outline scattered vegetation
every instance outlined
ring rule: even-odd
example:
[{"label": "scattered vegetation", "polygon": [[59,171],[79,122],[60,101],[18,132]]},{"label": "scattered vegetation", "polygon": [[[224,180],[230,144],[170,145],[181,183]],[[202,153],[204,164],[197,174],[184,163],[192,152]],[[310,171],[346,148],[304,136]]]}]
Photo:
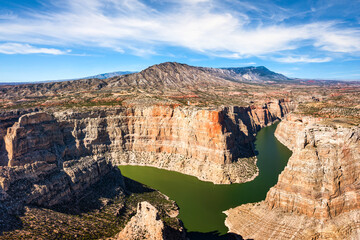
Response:
[{"label": "scattered vegetation", "polygon": [[175,203],[159,192],[132,180],[125,178],[125,184],[128,192],[124,195],[121,191],[115,196],[106,195],[98,196],[98,193],[106,191],[113,192],[112,189],[107,189],[108,182],[102,182],[95,186],[95,194],[90,194],[77,203],[72,203],[67,206],[62,206],[51,209],[31,206],[26,207],[26,211],[19,219],[18,229],[10,232],[4,232],[0,239],[79,239],[95,239],[111,237],[115,235],[123,229],[132,216],[136,214],[137,204],[143,201],[147,201],[153,205],[159,210],[160,216],[166,225],[174,229],[178,229],[182,226],[178,219],[169,217],[168,213],[178,209]]},{"label": "scattered vegetation", "polygon": [[311,95],[309,92],[309,96],[313,96],[311,99],[305,99],[300,103],[298,107],[297,112],[303,115],[307,115],[316,117],[320,118],[328,123],[339,124],[356,125],[360,125],[360,103],[359,88],[354,87],[352,88],[343,88],[336,87],[328,89],[328,93],[326,96],[319,88],[319,92],[314,91]]}]

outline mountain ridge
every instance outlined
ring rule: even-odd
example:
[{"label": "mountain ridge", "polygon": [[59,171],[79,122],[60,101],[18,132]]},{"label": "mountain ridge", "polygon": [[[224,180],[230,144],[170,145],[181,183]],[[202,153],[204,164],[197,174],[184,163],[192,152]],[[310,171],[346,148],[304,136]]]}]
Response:
[{"label": "mountain ridge", "polygon": [[231,71],[235,73],[236,74],[241,74],[243,78],[247,79],[248,80],[257,80],[259,79],[264,80],[269,79],[277,81],[282,81],[291,80],[291,78],[289,78],[282,74],[274,72],[270,70],[264,66],[250,66],[246,67],[240,67],[220,68],[222,69]]},{"label": "mountain ridge", "polygon": [[118,76],[130,74],[136,73],[136,71],[117,71],[113,72],[103,73],[95,75],[82,78],[80,79],[88,79],[92,78],[91,79],[95,78],[100,79],[105,79]]},{"label": "mountain ridge", "polygon": [[263,83],[277,81],[286,81],[290,79],[283,75],[273,72],[262,66],[261,67],[229,68],[215,68],[191,66],[187,64],[174,62],[166,62],[154,65],[153,65],[137,73],[126,75],[118,76],[108,79],[110,87],[136,86],[141,87],[145,86],[152,87],[157,87],[161,86],[167,88],[191,87],[196,86],[217,86],[220,84],[233,84],[234,82],[241,83],[253,82],[258,83]]},{"label": "mountain ridge", "polygon": [[143,92],[149,94],[162,94],[166,92],[171,95],[178,94],[195,94],[199,91],[204,92],[213,92],[220,88],[243,89],[248,89],[250,84],[284,84],[317,85],[336,84],[336,82],[316,81],[310,81],[294,79],[290,79],[280,74],[271,71],[265,67],[217,68],[197,67],[175,62],[166,62],[151,66],[137,73],[123,75],[103,79],[95,78],[80,79],[61,82],[59,81],[18,85],[0,85],[0,92],[4,98],[11,99],[15,97],[35,97],[52,96],[61,93],[69,93],[89,91],[116,91],[120,92],[125,90],[134,94]]}]

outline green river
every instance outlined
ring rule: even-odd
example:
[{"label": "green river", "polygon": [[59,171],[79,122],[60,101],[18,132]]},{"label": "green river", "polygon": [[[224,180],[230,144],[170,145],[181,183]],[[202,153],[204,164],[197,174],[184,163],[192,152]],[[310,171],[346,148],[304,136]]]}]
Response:
[{"label": "green river", "polygon": [[250,182],[241,184],[221,185],[201,181],[194,177],[171,171],[164,170],[151,167],[137,166],[121,166],[120,168],[123,175],[158,190],[168,196],[177,203],[180,208],[180,212],[179,217],[183,222],[191,239],[214,239],[210,236],[220,236],[226,233],[228,230],[224,224],[226,215],[221,212],[228,209],[243,204],[264,200],[269,189],[276,184],[279,175],[286,165],[288,160],[291,155],[291,151],[283,145],[275,138],[274,134],[277,123],[258,131],[255,143],[258,160],[257,165],[260,171],[259,176]]}]

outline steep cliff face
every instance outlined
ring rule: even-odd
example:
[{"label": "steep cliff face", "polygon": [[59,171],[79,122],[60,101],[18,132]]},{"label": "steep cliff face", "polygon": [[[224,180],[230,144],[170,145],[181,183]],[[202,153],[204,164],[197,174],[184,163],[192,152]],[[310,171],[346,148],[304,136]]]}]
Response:
[{"label": "steep cliff face", "polygon": [[271,123],[290,111],[292,107],[291,102],[277,101],[270,104],[271,108],[266,105],[259,108],[226,107],[214,109],[182,108],[184,107],[159,105],[144,107],[134,107],[106,109],[102,108],[93,110],[89,112],[58,112],[54,114],[58,120],[64,132],[66,149],[64,156],[70,158],[74,156],[95,155],[104,157],[116,165],[129,164],[152,166],[176,171],[195,176],[203,180],[220,183],[243,182],[253,178],[257,173],[256,160],[251,147],[251,143],[257,131],[262,127]]},{"label": "steep cliff face", "polygon": [[7,166],[0,167],[0,197],[2,201],[0,205],[0,209],[7,209],[7,213],[17,213],[23,209],[24,205],[31,204],[48,207],[75,200],[89,187],[110,173],[118,174],[120,183],[122,181],[122,177],[119,171],[108,163],[105,158],[98,158],[95,156],[83,156],[71,159],[65,159],[67,148],[72,146],[65,146],[63,129],[59,125],[54,117],[45,113],[32,113],[21,116],[13,126],[8,128],[6,136],[4,137],[8,159]]},{"label": "steep cliff face", "polygon": [[[106,175],[114,170],[106,163],[105,159],[101,159],[95,160],[88,157],[72,161],[65,162],[63,167],[57,167],[56,164],[43,162],[41,161],[16,167],[1,167],[0,184],[2,192],[1,196],[4,201],[3,203],[8,205],[10,212],[21,210],[24,204],[31,204],[48,207],[75,200],[86,189]],[[123,181],[120,173],[119,176],[119,181]]]},{"label": "steep cliff face", "polygon": [[64,145],[62,136],[58,124],[52,116],[45,113],[34,113],[32,114],[27,114],[20,117],[18,122],[17,122],[11,127],[7,129],[7,133],[4,139],[6,151],[8,152],[8,166],[18,166],[39,161],[45,161],[53,164],[56,160],[56,151],[55,146],[57,145],[61,146]]},{"label": "steep cliff face", "polygon": [[125,227],[115,238],[119,240],[125,239],[132,240],[141,239],[164,240],[177,240],[186,239],[186,238],[182,228],[178,231],[170,230],[168,225],[161,220],[160,215],[157,209],[152,205],[145,201],[138,204],[137,209],[136,215],[132,217]]},{"label": "steep cliff face", "polygon": [[13,126],[15,122],[17,122],[20,117],[21,116],[25,114],[38,111],[38,109],[29,109],[27,110],[15,110],[1,111],[0,114],[0,166],[4,166],[8,164],[8,153],[6,150],[5,145],[4,138],[7,133],[8,128]]},{"label": "steep cliff face", "polygon": [[3,165],[11,167],[24,165],[42,161],[55,166],[62,167],[62,162],[89,156],[106,159],[114,164],[134,164],[154,166],[197,176],[201,179],[218,183],[243,182],[257,175],[257,170],[251,147],[251,143],[257,130],[284,115],[292,108],[291,103],[279,101],[257,108],[228,107],[213,110],[209,109],[196,109],[167,106],[134,107],[109,109],[103,108],[86,112],[56,112],[54,117],[45,113],[34,113],[13,117],[12,126],[6,125],[2,130],[4,136],[1,151]]},{"label": "steep cliff face", "polygon": [[[279,182],[269,191],[266,199],[270,207],[280,207],[289,211],[296,212],[320,219],[325,219],[333,217],[345,212],[360,208],[360,186],[359,182],[360,170],[359,159],[360,161],[360,129],[357,127],[349,128],[326,126],[314,123],[315,124],[305,125],[303,131],[297,134],[293,155],[290,160],[288,165],[279,177]],[[283,126],[276,132],[288,132],[292,126],[287,126],[288,121],[284,121]]]},{"label": "steep cliff face", "polygon": [[[249,180],[258,173],[250,144],[256,131],[286,113],[287,104],[283,102],[278,102],[273,114],[266,105],[258,109],[236,107],[213,110],[207,109],[194,109],[166,106],[135,107],[111,109],[100,109],[89,112],[57,112],[54,117],[43,112],[33,113],[23,115],[9,114],[9,124],[2,123],[3,140],[1,153],[3,166],[1,170],[2,177],[1,182],[3,191],[10,191],[17,181],[27,179],[30,185],[36,183],[35,190],[31,192],[28,203],[35,199],[41,198],[38,192],[42,192],[45,199],[52,199],[49,204],[55,204],[70,198],[69,181],[73,183],[71,190],[84,189],[99,178],[107,173],[110,169],[105,162],[111,162],[115,164],[136,164],[153,166],[177,171],[196,176],[201,179],[220,183],[241,182]],[[61,184],[56,184],[51,182],[36,184],[51,175],[58,177]],[[45,197],[47,193],[52,194],[50,190],[61,192],[61,197]],[[45,200],[34,200],[39,203],[46,202]],[[75,183],[79,183],[83,187],[77,187]],[[71,165],[76,170],[69,170]]]},{"label": "steep cliff face", "polygon": [[[247,204],[227,211],[228,216],[226,223],[230,230],[241,235],[246,238],[265,239],[286,239],[290,237],[310,239],[353,239],[360,236],[360,184],[359,180],[360,172],[360,127],[344,127],[325,124],[317,119],[291,115],[280,124],[275,133],[276,137],[283,143],[293,150],[293,154],[284,170],[280,175],[278,182],[267,194],[266,200],[258,204]],[[247,223],[240,219],[248,219]]]}]

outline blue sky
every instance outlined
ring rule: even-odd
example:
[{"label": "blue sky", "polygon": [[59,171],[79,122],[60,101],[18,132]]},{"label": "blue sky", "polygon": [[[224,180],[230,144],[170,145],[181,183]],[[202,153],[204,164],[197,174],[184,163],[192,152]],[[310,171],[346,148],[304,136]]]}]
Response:
[{"label": "blue sky", "polygon": [[291,77],[327,79],[360,79],[360,0],[325,0],[317,1],[303,0],[295,1],[289,0],[285,1],[192,0],[33,0],[0,0],[0,82],[53,80],[75,78],[113,71],[139,71],[151,65],[168,61],[175,61],[197,66],[220,67],[264,66]]}]

